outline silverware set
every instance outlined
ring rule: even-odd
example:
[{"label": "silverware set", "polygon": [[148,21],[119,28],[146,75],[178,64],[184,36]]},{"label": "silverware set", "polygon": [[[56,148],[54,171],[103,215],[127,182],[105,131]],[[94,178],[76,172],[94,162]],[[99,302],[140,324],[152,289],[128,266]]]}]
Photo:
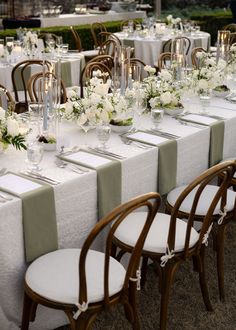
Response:
[{"label": "silverware set", "polygon": [[148,130],[147,131],[147,132],[158,136],[167,138],[168,139],[178,139],[181,137],[179,136],[168,132],[152,129]]},{"label": "silverware set", "polygon": [[108,156],[112,158],[119,159],[117,160],[122,160],[126,158],[126,157],[116,153],[106,150],[95,147],[96,148],[88,147],[88,150],[90,150],[100,155],[103,155]]},{"label": "silverware set", "polygon": [[60,168],[67,168],[72,171],[79,174],[83,174],[89,172],[89,169],[84,168],[76,164],[72,163],[68,161],[68,162],[61,159],[57,157],[55,161],[56,166]]},{"label": "silverware set", "polygon": [[57,185],[61,183],[61,182],[51,178],[47,176],[45,176],[39,173],[28,171],[25,171],[19,172],[25,176],[35,179],[37,179],[44,182],[48,183],[52,185]]}]

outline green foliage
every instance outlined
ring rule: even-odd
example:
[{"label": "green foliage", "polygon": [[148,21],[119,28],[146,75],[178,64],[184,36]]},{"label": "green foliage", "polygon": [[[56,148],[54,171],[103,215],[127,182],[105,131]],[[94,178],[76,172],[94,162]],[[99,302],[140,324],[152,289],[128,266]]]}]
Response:
[{"label": "green foliage", "polygon": [[[53,33],[59,36],[62,36],[63,40],[64,43],[68,43],[69,45],[69,49],[76,49],[75,41],[69,26],[54,26],[56,27],[39,28],[35,28],[31,29],[40,33],[46,32],[47,33]],[[91,26],[92,25],[88,24],[86,25],[82,25],[74,26],[75,29],[78,33],[81,39],[83,49],[85,50],[89,50],[94,48],[94,45],[91,32]],[[121,21],[115,21],[113,22],[108,22],[104,23],[108,31],[108,32],[112,32],[112,33],[120,31]],[[0,31],[0,38],[4,38],[6,36],[12,36],[16,38],[17,35],[16,30],[8,29]]]}]

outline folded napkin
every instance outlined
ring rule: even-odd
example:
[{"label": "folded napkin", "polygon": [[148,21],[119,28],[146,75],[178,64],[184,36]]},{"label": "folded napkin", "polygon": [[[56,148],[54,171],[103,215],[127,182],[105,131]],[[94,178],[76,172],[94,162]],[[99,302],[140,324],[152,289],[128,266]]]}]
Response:
[{"label": "folded napkin", "polygon": [[59,157],[64,160],[87,167],[93,169],[97,170],[98,202],[98,213],[99,219],[106,215],[121,203],[121,164],[120,162],[110,158],[109,156],[102,156],[97,154],[90,151],[81,150],[77,152],[67,155],[60,155]]},{"label": "folded napkin", "polygon": [[54,193],[53,188],[50,186],[33,179],[29,179],[22,176],[11,173],[8,173],[0,177],[0,189],[21,198],[22,202],[22,212],[24,235],[24,239],[26,259],[27,263],[42,255],[55,250],[58,248],[57,235],[57,230],[55,206]]},{"label": "folded napkin", "polygon": [[129,135],[126,137],[129,139],[156,146],[158,147],[158,192],[161,194],[166,194],[176,186],[177,164],[177,141],[173,139],[166,138],[140,131],[141,132],[136,132]]},{"label": "folded napkin", "polygon": [[190,114],[179,118],[184,121],[189,122],[195,123],[207,126],[209,126],[211,130],[210,133],[210,140],[209,161],[209,167],[210,167],[218,163],[222,160],[223,156],[224,133],[224,121],[209,117],[195,114]]}]

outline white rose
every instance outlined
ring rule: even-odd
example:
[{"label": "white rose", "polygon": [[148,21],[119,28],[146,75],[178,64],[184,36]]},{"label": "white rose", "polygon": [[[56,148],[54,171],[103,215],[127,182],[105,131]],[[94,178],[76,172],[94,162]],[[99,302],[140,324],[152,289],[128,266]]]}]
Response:
[{"label": "white rose", "polygon": [[7,123],[7,128],[8,134],[12,136],[13,137],[18,135],[19,133],[19,125],[16,119],[8,118]]},{"label": "white rose", "polygon": [[94,92],[94,93],[98,94],[102,96],[104,96],[108,94],[108,90],[109,88],[108,84],[100,84],[96,86],[95,85]]},{"label": "white rose", "polygon": [[208,82],[204,79],[200,79],[198,83],[198,88],[201,89],[207,89],[208,87]]},{"label": "white rose", "polygon": [[101,99],[101,95],[94,93],[93,93],[90,98],[91,102],[95,104],[96,104],[100,103]]},{"label": "white rose", "polygon": [[172,94],[168,91],[164,93],[160,96],[160,100],[163,105],[166,105],[170,104],[172,99],[171,95]]},{"label": "white rose", "polygon": [[73,111],[73,103],[69,102],[68,101],[65,105],[65,113],[68,115],[72,113]]},{"label": "white rose", "polygon": [[159,75],[159,76],[162,80],[169,81],[172,79],[172,75],[171,74],[167,69],[162,69]]}]

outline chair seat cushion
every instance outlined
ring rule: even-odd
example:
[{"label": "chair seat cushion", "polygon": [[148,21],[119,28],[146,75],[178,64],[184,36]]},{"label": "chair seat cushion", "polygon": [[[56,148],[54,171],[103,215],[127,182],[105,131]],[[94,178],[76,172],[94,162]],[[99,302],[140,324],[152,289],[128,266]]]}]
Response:
[{"label": "chair seat cushion", "polygon": [[[43,297],[55,302],[74,304],[78,302],[79,284],[79,279],[78,268],[81,249],[62,249],[47,254],[36,259],[29,267],[26,273],[25,279],[28,286],[36,293]],[[89,250],[86,261],[86,271],[88,303],[101,301],[104,296],[104,254],[93,250]],[[118,261],[111,257],[110,258],[109,287],[109,294],[111,296],[117,293],[122,289],[126,271],[122,265]]]},{"label": "chair seat cushion", "polygon": [[[166,253],[167,242],[170,220],[170,215],[162,213],[157,213],[148,234],[143,248],[145,251],[157,253]],[[115,233],[115,237],[124,243],[130,246],[134,246],[143,227],[146,218],[147,212],[135,212],[127,216],[117,229]],[[175,252],[181,252],[184,248],[185,238],[187,223],[180,219],[176,219],[176,233],[175,248]],[[193,228],[192,228],[189,247],[191,247],[195,245],[198,240],[199,236],[198,232]]]},{"label": "chair seat cushion", "polygon": [[[217,186],[209,185],[207,185],[203,191],[197,206],[196,215],[203,216],[206,214],[209,207],[213,199],[218,188]],[[190,212],[193,201],[195,194],[197,188],[196,188],[192,190],[192,191],[185,199],[179,209],[180,211],[188,213]],[[174,189],[167,195],[167,202],[172,206],[174,205],[177,199],[182,192],[187,186],[185,185],[186,186],[181,186]],[[236,193],[230,190],[228,190],[227,195],[227,211],[231,211],[234,209],[234,205],[236,196]],[[213,214],[215,215],[219,214],[220,208],[220,202],[219,202],[216,207]]]}]

